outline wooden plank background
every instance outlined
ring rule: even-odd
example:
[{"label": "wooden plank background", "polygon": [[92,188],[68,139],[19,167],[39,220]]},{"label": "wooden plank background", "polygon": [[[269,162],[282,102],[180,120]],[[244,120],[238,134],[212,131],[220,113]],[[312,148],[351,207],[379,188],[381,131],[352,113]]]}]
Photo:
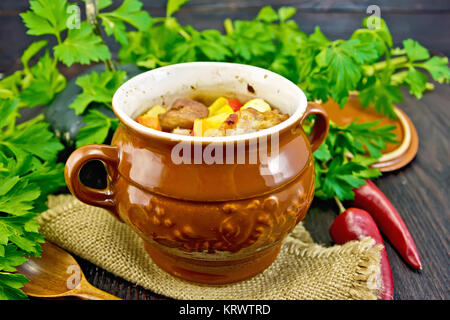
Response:
[{"label": "wooden plank background", "polygon": [[[450,218],[448,193],[450,177],[450,150],[448,138],[450,134],[450,114],[448,106],[450,99],[450,87],[438,85],[435,91],[427,94],[419,101],[405,93],[405,100],[399,105],[412,119],[417,128],[420,141],[419,153],[412,163],[400,171],[384,175],[376,183],[385,192],[401,213],[416,242],[424,267],[421,272],[410,269],[387,242],[387,249],[394,277],[395,299],[449,299],[449,234]],[[380,5],[382,17],[388,22],[396,44],[409,37],[417,40],[435,53],[450,55],[450,0],[427,1],[423,0],[363,1],[274,0],[270,1],[254,0],[193,0],[176,15],[183,24],[190,24],[199,29],[214,28],[222,29],[223,20],[228,17],[235,19],[252,19],[263,5],[271,4],[275,7],[290,5],[299,9],[295,18],[301,29],[308,33],[313,31],[315,25],[319,25],[327,36],[332,39],[349,37],[354,29],[360,26],[368,5],[375,4]],[[25,29],[18,14],[28,9],[28,0],[0,0],[0,72],[8,73],[20,67],[20,55],[35,37],[25,36]],[[164,298],[113,275],[82,259],[78,259],[89,281],[95,286],[127,299],[157,299]],[[332,202],[315,202],[306,218],[306,226],[316,241],[326,245],[332,244],[328,231],[337,211]],[[154,16],[164,15],[165,0],[143,0],[146,9]]]},{"label": "wooden plank background", "polygon": [[[349,37],[353,31],[361,25],[361,21],[366,15],[366,9],[368,5],[375,4],[380,6],[382,16],[387,22],[394,37],[395,44],[410,36],[424,45],[433,52],[441,52],[450,56],[450,0],[385,0],[381,1],[355,0],[334,1],[330,0],[272,0],[268,1],[258,0],[192,0],[181,9],[176,15],[183,24],[190,24],[199,29],[215,28],[223,29],[223,20],[228,17],[234,19],[250,19],[254,17],[262,6],[270,4],[277,8],[284,5],[295,6],[298,10],[295,20],[299,23],[300,28],[308,33],[312,32],[315,26],[319,25],[325,34],[332,39]],[[18,14],[27,10],[28,6],[28,0],[0,0],[0,72],[7,72],[19,66],[19,57],[23,51],[35,37],[29,36],[24,36],[26,30]],[[165,14],[165,6],[166,0],[143,0],[145,9],[153,16],[161,16]],[[122,2],[115,0],[116,6]]]}]

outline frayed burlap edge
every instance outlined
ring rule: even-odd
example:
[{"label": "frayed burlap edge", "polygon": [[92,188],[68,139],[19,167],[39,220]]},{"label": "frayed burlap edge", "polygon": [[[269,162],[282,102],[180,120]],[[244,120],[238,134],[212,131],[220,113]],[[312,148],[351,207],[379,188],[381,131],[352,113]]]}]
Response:
[{"label": "frayed burlap edge", "polygon": [[379,273],[380,250],[383,246],[374,246],[374,241],[370,238],[326,248],[314,243],[309,233],[300,223],[284,241],[280,254],[274,263],[262,273],[250,279],[233,284],[221,286],[197,285],[171,276],[155,265],[147,255],[140,239],[129,227],[121,223],[101,209],[83,204],[70,195],[49,196],[48,203],[49,209],[38,217],[42,232],[48,240],[116,275],[151,290],[156,293],[178,299],[338,299],[375,300],[378,294],[376,278]]},{"label": "frayed burlap edge", "polygon": [[[295,254],[299,257],[326,258],[334,254],[343,255],[354,254],[361,257],[355,269],[355,280],[349,289],[349,293],[352,300],[372,300],[377,299],[378,293],[380,289],[377,284],[377,280],[380,272],[380,250],[383,248],[382,245],[375,245],[375,241],[368,236],[360,241],[353,241],[349,242],[344,245],[335,245],[327,248],[315,243],[310,244],[302,248],[305,245],[300,241],[292,237],[288,237],[284,242],[284,246],[290,254]],[[310,234],[305,230],[306,233]]]}]

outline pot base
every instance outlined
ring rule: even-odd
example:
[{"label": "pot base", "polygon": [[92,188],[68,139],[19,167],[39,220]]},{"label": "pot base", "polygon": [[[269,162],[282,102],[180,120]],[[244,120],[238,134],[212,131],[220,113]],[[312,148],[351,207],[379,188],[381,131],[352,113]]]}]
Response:
[{"label": "pot base", "polygon": [[232,283],[247,279],[256,275],[270,266],[277,256],[280,250],[281,242],[253,256],[241,260],[219,261],[208,261],[185,258],[176,256],[160,250],[144,241],[145,248],[152,259],[158,266],[170,274],[182,279],[193,282],[217,285]]}]

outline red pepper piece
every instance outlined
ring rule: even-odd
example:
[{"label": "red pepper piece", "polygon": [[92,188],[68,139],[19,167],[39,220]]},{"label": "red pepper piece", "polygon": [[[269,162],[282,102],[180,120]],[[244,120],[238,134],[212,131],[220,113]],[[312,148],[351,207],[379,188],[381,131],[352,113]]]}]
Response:
[{"label": "red pepper piece", "polygon": [[370,237],[374,239],[377,244],[383,244],[383,249],[381,250],[380,269],[380,274],[381,288],[379,300],[393,300],[393,291],[394,291],[392,274],[389,261],[384,247],[384,243],[379,231],[377,225],[371,215],[366,211],[356,208],[349,208],[337,216],[329,230],[329,232],[334,242],[338,244],[343,244],[349,241],[356,240],[360,240],[366,237]]},{"label": "red pepper piece", "polygon": [[364,185],[354,190],[355,198],[353,202],[354,206],[368,211],[373,217],[381,231],[389,240],[408,264],[409,264],[416,269],[422,269],[422,267],[418,252],[410,233],[398,212],[389,200],[374,183],[367,179],[367,184]]},{"label": "red pepper piece", "polygon": [[236,112],[244,105],[237,99],[228,99],[227,104],[230,105],[234,112]]}]

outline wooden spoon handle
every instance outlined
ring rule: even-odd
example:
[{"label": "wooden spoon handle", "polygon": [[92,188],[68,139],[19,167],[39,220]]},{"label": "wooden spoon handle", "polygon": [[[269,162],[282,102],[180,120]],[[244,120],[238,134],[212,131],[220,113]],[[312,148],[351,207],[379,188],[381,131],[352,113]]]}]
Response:
[{"label": "wooden spoon handle", "polygon": [[122,299],[106,292],[95,287],[90,284],[86,281],[82,281],[82,283],[80,283],[80,287],[74,290],[71,295],[78,297],[82,299],[91,300],[122,300]]}]

